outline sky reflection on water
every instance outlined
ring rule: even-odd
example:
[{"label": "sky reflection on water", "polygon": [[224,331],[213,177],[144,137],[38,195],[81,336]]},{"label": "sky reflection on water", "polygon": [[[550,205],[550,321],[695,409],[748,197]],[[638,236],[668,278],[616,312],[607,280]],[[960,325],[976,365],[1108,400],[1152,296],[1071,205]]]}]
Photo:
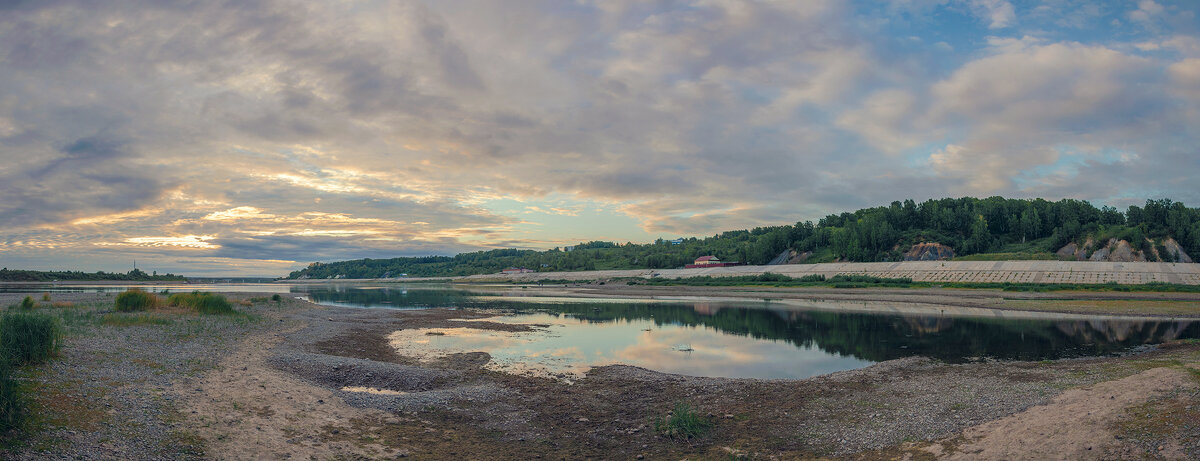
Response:
[{"label": "sky reflection on water", "polygon": [[502,371],[529,373],[541,376],[563,374],[579,377],[592,366],[616,364],[632,365],[669,373],[697,376],[772,378],[801,378],[869,365],[874,362],[825,352],[813,347],[799,347],[783,341],[757,339],[748,336],[725,333],[709,327],[674,324],[657,324],[650,319],[607,322],[590,322],[574,316],[540,312],[506,316],[492,320],[509,323],[547,324],[528,332],[511,332],[479,329],[470,327],[402,330],[389,337],[401,354],[430,359],[457,352],[486,351],[492,356],[491,368]]},{"label": "sky reflection on water", "polygon": [[[466,293],[453,293],[457,306],[505,309],[513,313],[483,321],[548,325],[531,332],[516,333],[481,330],[464,320],[461,327],[437,330],[442,336],[426,335],[426,330],[398,331],[391,340],[402,354],[428,358],[458,352],[484,351],[492,355],[494,368],[543,374],[567,373],[577,375],[594,366],[620,363],[684,375],[765,378],[800,378],[861,367],[877,362],[912,356],[924,356],[951,363],[985,359],[1010,360],[1041,360],[1118,354],[1175,339],[1200,338],[1200,322],[1184,320],[1156,320],[1075,316],[1022,318],[868,312],[809,308],[758,301],[628,302],[576,300],[565,302],[487,296],[475,298]],[[425,303],[439,294],[428,290],[418,296]]]}]

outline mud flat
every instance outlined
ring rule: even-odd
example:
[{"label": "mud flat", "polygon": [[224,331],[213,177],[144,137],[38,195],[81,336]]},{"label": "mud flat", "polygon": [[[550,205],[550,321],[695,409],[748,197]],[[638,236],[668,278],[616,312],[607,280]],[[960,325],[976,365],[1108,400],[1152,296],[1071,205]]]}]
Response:
[{"label": "mud flat", "polygon": [[[907,358],[803,380],[767,380],[687,377],[621,365],[595,368],[571,385],[556,379],[513,375],[486,369],[490,356],[481,352],[454,354],[430,363],[399,355],[387,344],[387,336],[401,329],[461,327],[467,319],[474,328],[517,330],[529,327],[488,321],[494,311],[434,309],[409,311],[323,307],[290,298],[282,303],[251,301],[253,294],[229,294],[247,301],[250,321],[163,313],[171,323],[119,326],[85,320],[89,312],[98,319],[112,306],[103,294],[71,294],[75,307],[46,308],[73,321],[63,357],[25,377],[42,389],[52,389],[61,405],[42,405],[40,429],[0,456],[17,459],[72,458],[146,459],[199,457],[219,459],[453,458],[474,459],[587,458],[623,459],[794,458],[852,458],[1091,459],[1144,457],[1200,459],[1200,342],[1176,342],[1124,356],[1042,362],[982,362],[947,364],[923,358]],[[655,419],[665,417],[678,401],[690,404],[713,427],[696,439],[672,438],[655,431]],[[2,295],[0,304],[16,303],[17,295]]]}]

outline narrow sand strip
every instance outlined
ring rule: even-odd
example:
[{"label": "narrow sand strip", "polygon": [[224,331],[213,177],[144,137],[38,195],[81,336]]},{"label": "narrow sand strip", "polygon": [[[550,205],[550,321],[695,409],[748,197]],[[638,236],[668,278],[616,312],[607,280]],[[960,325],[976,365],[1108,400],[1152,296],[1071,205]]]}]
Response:
[{"label": "narrow sand strip", "polygon": [[1023,459],[1067,460],[1098,459],[1106,457],[1105,452],[1119,448],[1120,442],[1110,428],[1125,415],[1126,410],[1177,389],[1193,389],[1198,386],[1182,370],[1170,368],[1154,368],[1125,378],[1067,391],[1055,398],[1048,404],[1034,407],[1020,413],[966,429],[961,436],[967,440],[950,453],[942,453],[942,445],[935,444],[925,449],[942,459],[957,460],[1004,459],[1008,460]]}]

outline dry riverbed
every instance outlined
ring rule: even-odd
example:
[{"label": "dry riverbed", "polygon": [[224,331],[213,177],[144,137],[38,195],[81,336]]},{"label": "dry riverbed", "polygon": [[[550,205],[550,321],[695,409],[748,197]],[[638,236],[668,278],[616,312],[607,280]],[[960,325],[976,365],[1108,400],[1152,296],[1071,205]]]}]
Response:
[{"label": "dry riverbed", "polygon": [[[60,359],[25,373],[38,402],[36,428],[0,456],[7,459],[86,458],[119,459],[322,459],[461,458],[465,459],[596,458],[614,459],[837,458],[872,459],[970,458],[975,459],[1200,458],[1200,342],[1176,342],[1129,356],[1038,362],[992,362],[945,364],[922,358],[902,359],[804,380],[760,380],[686,377],[620,365],[596,368],[571,385],[555,379],[511,375],[486,369],[487,353],[458,353],[428,364],[397,354],[387,343],[387,335],[400,329],[460,327],[467,319],[474,328],[520,329],[524,326],[487,322],[493,311],[435,309],[408,311],[322,307],[285,297],[283,304],[261,300],[238,307],[249,317],[205,317],[179,313],[152,314],[154,320],[125,324],[109,313],[112,299],[100,294],[60,294],[54,300],[76,303],[73,307],[45,308],[64,317],[70,333]],[[706,434],[694,439],[669,438],[654,431],[654,419],[665,417],[677,401],[688,403],[714,425]],[[0,306],[15,303],[20,297],[0,294]],[[231,294],[246,301],[263,295]],[[708,296],[709,290],[683,291]],[[921,296],[948,297],[934,291]]]}]

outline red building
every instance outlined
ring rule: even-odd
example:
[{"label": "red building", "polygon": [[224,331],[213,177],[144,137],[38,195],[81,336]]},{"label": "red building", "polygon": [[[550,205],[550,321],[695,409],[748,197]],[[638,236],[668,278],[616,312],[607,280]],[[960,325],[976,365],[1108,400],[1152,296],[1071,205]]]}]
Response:
[{"label": "red building", "polygon": [[697,268],[718,267],[737,266],[743,264],[739,262],[722,262],[714,256],[702,256],[695,259],[694,263],[686,265],[685,268]]}]

